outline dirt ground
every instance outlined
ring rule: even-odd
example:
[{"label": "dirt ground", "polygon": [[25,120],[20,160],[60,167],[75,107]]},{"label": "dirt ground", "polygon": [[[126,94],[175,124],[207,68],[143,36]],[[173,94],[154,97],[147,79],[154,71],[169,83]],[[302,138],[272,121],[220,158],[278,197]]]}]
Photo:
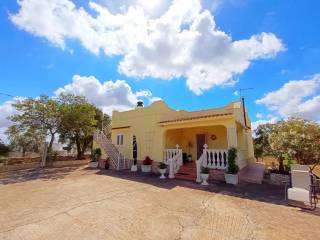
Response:
[{"label": "dirt ground", "polygon": [[48,240],[55,239],[190,239],[269,239],[284,239],[317,239],[320,235],[320,213],[319,209],[313,212],[287,206],[283,199],[284,195],[284,188],[267,185],[246,184],[242,183],[236,187],[227,185],[223,183],[211,183],[207,188],[195,183],[176,180],[160,180],[156,175],[148,174],[92,170],[82,167],[65,167],[33,170],[0,175],[0,239],[14,240],[19,239],[43,239]]}]

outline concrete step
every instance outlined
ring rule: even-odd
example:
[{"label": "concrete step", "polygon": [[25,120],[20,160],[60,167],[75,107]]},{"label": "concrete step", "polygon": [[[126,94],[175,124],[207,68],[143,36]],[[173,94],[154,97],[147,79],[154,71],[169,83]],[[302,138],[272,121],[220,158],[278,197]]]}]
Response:
[{"label": "concrete step", "polygon": [[185,180],[195,181],[196,179],[196,175],[190,175],[186,174],[186,175],[184,174],[179,173],[175,174],[175,177],[176,179]]}]

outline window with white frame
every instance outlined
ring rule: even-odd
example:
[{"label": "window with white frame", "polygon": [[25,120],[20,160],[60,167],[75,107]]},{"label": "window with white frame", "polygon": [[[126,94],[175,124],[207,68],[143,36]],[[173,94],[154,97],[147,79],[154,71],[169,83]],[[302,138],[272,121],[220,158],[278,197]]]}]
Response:
[{"label": "window with white frame", "polygon": [[117,137],[117,145],[123,145],[124,139],[124,135],[122,134],[118,134]]}]

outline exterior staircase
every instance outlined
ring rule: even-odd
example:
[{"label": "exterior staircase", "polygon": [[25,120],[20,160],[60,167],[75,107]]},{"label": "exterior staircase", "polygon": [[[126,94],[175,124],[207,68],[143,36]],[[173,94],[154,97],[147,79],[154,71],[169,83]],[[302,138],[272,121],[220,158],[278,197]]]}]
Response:
[{"label": "exterior staircase", "polygon": [[[252,163],[247,166],[239,171],[239,181],[244,182],[262,184],[264,173],[265,168],[264,164],[256,163]],[[195,162],[189,162],[191,163],[186,163],[182,165],[179,169],[179,171],[175,174],[175,178],[178,179],[183,180],[196,181],[197,176],[196,173],[196,167]],[[224,170],[216,169],[210,169],[210,173],[209,180],[224,181],[225,181],[224,173],[225,171]]]},{"label": "exterior staircase", "polygon": [[105,151],[108,156],[110,160],[110,168],[112,169],[119,170],[130,169],[131,166],[133,162],[132,160],[125,158],[114,144],[112,144],[111,140],[106,137],[103,133],[96,133],[94,136],[94,141],[99,144],[101,148]]},{"label": "exterior staircase", "polygon": [[195,162],[189,162],[191,163],[186,163],[182,165],[179,169],[179,171],[175,174],[175,178],[178,179],[183,180],[196,181],[197,174],[196,173],[196,167]]}]

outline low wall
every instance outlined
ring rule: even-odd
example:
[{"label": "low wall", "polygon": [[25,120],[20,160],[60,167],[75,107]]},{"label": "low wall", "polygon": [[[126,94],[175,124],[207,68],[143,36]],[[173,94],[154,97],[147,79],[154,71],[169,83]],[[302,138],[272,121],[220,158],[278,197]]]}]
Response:
[{"label": "low wall", "polygon": [[283,185],[285,184],[282,182],[286,181],[284,182],[289,182],[290,180],[290,175],[281,174],[271,173],[270,174],[270,179],[269,183],[275,185]]},{"label": "low wall", "polygon": [[[151,170],[152,172],[157,173],[159,172],[159,166],[158,168],[159,162],[155,161],[152,162],[152,166]],[[141,167],[143,160],[137,160],[138,171],[141,171]],[[110,168],[111,170],[115,170],[112,165],[113,164],[110,164]]]},{"label": "low wall", "polygon": [[9,171],[20,170],[25,169],[36,168],[40,167],[41,163],[41,157],[12,157],[4,160],[4,164],[1,166],[0,167],[0,172]]},{"label": "low wall", "polygon": [[58,161],[54,161],[52,164],[52,167],[60,167],[65,166],[80,165],[84,165],[88,164],[89,160],[87,159],[83,160],[72,160],[60,161],[62,160]]},{"label": "low wall", "polygon": [[41,164],[40,162],[38,163],[27,163],[11,165],[0,166],[0,172],[11,171],[27,169],[38,168],[42,165]]},{"label": "low wall", "polygon": [[[42,159],[38,156],[39,157],[14,157],[8,158],[4,160],[4,164],[0,167],[0,172],[11,171],[19,170],[36,168],[41,167],[41,163]],[[70,166],[75,165],[83,165],[88,164],[89,159],[88,157],[84,160],[76,160],[74,156],[58,156],[56,160],[52,162],[47,162],[47,166],[54,167]]]}]

